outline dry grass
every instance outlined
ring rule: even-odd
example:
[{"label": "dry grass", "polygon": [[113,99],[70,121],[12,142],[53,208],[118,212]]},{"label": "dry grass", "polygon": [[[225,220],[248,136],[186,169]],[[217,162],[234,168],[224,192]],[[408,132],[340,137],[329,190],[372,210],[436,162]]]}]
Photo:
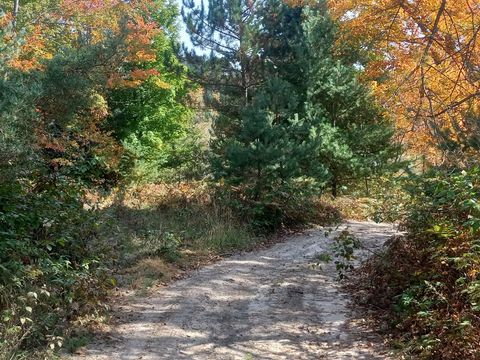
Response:
[{"label": "dry grass", "polygon": [[[196,268],[238,251],[251,250],[269,239],[256,235],[245,219],[241,219],[227,206],[218,201],[204,182],[184,182],[173,184],[149,184],[131,188],[122,192],[118,192],[102,202],[101,207],[114,216],[116,226],[114,242],[118,252],[117,277],[120,285],[141,292],[172,280],[180,276],[189,269]],[[328,225],[339,222],[342,218],[365,219],[368,205],[346,197],[334,200],[330,198],[323,199],[310,209],[304,208],[295,215],[302,219],[303,227],[313,224]],[[281,228],[280,233],[290,230]]]},{"label": "dry grass", "polygon": [[258,237],[226,207],[218,203],[210,196],[209,189],[202,183],[179,183],[170,185],[162,184],[152,184],[130,189],[107,200],[109,211],[114,213],[118,230],[116,241],[120,252],[118,277],[120,285],[129,287],[139,291],[153,287],[157,284],[165,283],[181,275],[185,270],[206,264],[221,256],[237,251],[250,249],[263,239]]},{"label": "dry grass", "polygon": [[121,279],[123,284],[135,290],[148,289],[162,282],[168,282],[179,272],[178,267],[165,261],[163,258],[158,257],[156,258],[149,258],[141,259],[134,265],[122,271]]},{"label": "dry grass", "polygon": [[374,219],[374,212],[375,200],[371,198],[357,198],[345,196],[340,196],[336,198],[332,198],[331,196],[325,196],[321,198],[321,203],[336,209],[340,214],[343,219],[348,219],[362,221],[366,221]]}]

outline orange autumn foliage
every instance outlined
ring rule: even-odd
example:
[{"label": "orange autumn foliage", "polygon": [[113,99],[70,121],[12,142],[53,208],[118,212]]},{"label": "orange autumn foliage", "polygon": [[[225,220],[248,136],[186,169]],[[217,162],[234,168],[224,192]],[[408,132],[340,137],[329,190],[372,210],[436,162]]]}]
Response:
[{"label": "orange autumn foliage", "polygon": [[435,163],[442,161],[442,157],[435,148],[437,130],[452,129],[459,131],[469,131],[464,121],[466,114],[480,116],[480,45],[478,37],[480,30],[480,3],[472,0],[447,1],[443,0],[330,0],[329,4],[332,16],[340,23],[339,48],[356,47],[368,53],[369,59],[362,80],[372,83],[378,97],[388,110],[396,119],[399,137],[408,147],[413,155],[425,155],[428,160]]},{"label": "orange autumn foliage", "polygon": [[[150,78],[155,77],[154,82],[158,81],[159,72],[154,69],[147,69],[150,63],[158,60],[154,40],[161,30],[151,17],[153,2],[149,0],[133,0],[128,2],[121,0],[62,0],[55,2],[44,2],[40,0],[34,7],[23,6],[16,20],[11,12],[0,16],[0,43],[10,43],[13,50],[5,62],[9,67],[25,72],[49,72],[50,60],[57,54],[63,55],[65,48],[73,53],[84,54],[86,49],[104,49],[108,50],[88,53],[89,67],[82,65],[82,58],[74,65],[59,66],[57,70],[80,78],[93,79],[99,83],[94,89],[62,89],[62,82],[51,88],[58,88],[40,100],[36,110],[39,116],[39,122],[35,128],[36,146],[55,156],[49,162],[56,168],[65,165],[82,156],[82,152],[89,151],[100,156],[110,168],[116,168],[121,158],[123,148],[102,125],[109,112],[104,99],[106,88],[137,87]],[[77,99],[83,97],[85,103],[74,111],[75,105],[68,98]],[[75,91],[83,91],[83,94],[75,94]],[[35,22],[29,21],[34,16]],[[56,126],[52,132],[53,122]]]},{"label": "orange autumn foliage", "polygon": [[108,80],[107,85],[110,88],[132,88],[137,87],[143,83],[146,80],[152,77],[160,75],[157,69],[139,69],[137,68],[124,75],[117,73],[113,73]]},{"label": "orange autumn foliage", "polygon": [[26,36],[23,45],[21,46],[17,57],[13,58],[9,63],[10,66],[21,71],[27,72],[36,69],[41,69],[42,67],[41,61],[45,59],[50,59],[53,55],[48,51],[45,38],[43,35],[43,30],[41,25],[35,25],[32,29]]},{"label": "orange autumn foliage", "polygon": [[[151,0],[138,0],[126,2],[121,0],[89,0],[83,1],[63,0],[58,2],[54,9],[39,15],[35,25],[28,25],[21,29],[25,34],[20,48],[16,57],[9,62],[10,66],[22,71],[40,70],[44,61],[52,58],[60,46],[77,47],[82,43],[93,45],[101,42],[108,37],[115,37],[123,38],[123,46],[120,54],[119,62],[140,63],[152,62],[156,60],[156,54],[152,46],[153,40],[160,30],[156,24],[145,16],[146,10],[151,3]],[[5,28],[11,25],[13,18],[10,13],[1,18],[0,27]]]}]

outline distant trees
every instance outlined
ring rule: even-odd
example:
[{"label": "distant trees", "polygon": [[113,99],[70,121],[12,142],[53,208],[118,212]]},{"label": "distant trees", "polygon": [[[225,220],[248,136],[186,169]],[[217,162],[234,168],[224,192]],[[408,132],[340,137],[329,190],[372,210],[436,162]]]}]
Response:
[{"label": "distant trees", "polygon": [[193,111],[187,105],[188,94],[195,86],[187,77],[187,68],[180,60],[178,56],[179,51],[177,22],[180,14],[176,5],[168,3],[157,3],[154,13],[150,13],[155,24],[162,27],[162,31],[156,34],[149,45],[153,55],[152,60],[145,63],[139,64],[134,61],[125,64],[125,68],[132,68],[133,72],[139,74],[133,83],[122,83],[109,89],[107,98],[111,110],[107,121],[109,129],[113,129],[113,135],[121,144],[125,151],[121,163],[122,173],[132,182],[149,182],[172,176],[170,172],[177,170],[182,162],[188,162],[193,152],[197,151],[196,136],[192,123]]}]

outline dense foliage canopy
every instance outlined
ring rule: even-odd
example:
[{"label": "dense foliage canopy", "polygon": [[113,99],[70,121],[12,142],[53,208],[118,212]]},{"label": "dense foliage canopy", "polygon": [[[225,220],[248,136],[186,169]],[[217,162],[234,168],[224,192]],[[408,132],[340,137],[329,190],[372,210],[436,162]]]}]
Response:
[{"label": "dense foliage canopy", "polygon": [[[125,217],[124,196],[132,186],[167,188],[165,207],[156,206],[155,217],[175,222],[175,233],[156,228],[161,245],[151,254],[172,260],[181,257],[182,238],[198,239],[191,233],[198,232],[211,247],[235,249],[235,244],[246,244],[250,234],[315,222],[328,211],[322,200],[344,196],[357,197],[365,185],[366,195],[400,211],[387,210],[389,219],[401,221],[409,234],[401,241],[393,242],[371,269],[369,288],[389,295],[388,301],[380,301],[403,334],[399,337],[411,354],[434,359],[477,358],[480,341],[478,314],[480,297],[479,223],[480,97],[480,6],[476,1],[416,0],[322,0],[210,0],[206,2],[184,0],[182,8],[173,0],[0,0],[0,358],[40,357],[61,347],[70,325],[101,312],[108,289],[116,284],[111,272],[117,265],[118,253],[126,248],[113,233]],[[141,235],[155,243],[145,221],[157,222],[142,213],[131,221]],[[182,18],[191,43],[180,45]]]}]

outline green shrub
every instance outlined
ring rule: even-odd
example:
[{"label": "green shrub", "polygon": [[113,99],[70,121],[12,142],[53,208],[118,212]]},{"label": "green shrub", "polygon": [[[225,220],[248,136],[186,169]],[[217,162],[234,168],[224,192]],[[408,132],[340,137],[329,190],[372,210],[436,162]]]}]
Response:
[{"label": "green shrub", "polygon": [[375,259],[374,266],[366,267],[371,270],[369,280],[371,295],[370,300],[382,307],[389,307],[393,312],[394,322],[407,352],[416,358],[439,359],[478,359],[478,350],[480,346],[480,319],[479,315],[480,287],[480,171],[477,167],[465,171],[455,170],[433,170],[426,174],[412,178],[407,188],[411,196],[411,201],[407,208],[408,216],[404,226],[408,232],[405,238],[392,241],[385,256]]},{"label": "green shrub", "polygon": [[94,314],[103,308],[99,302],[109,285],[107,274],[100,264],[105,263],[105,259],[93,254],[108,254],[100,246],[98,239],[102,224],[92,210],[85,210],[79,189],[70,183],[44,185],[41,189],[18,184],[8,186],[0,185],[0,358],[7,358],[26,349],[55,349],[61,346],[66,325],[86,312]]}]

